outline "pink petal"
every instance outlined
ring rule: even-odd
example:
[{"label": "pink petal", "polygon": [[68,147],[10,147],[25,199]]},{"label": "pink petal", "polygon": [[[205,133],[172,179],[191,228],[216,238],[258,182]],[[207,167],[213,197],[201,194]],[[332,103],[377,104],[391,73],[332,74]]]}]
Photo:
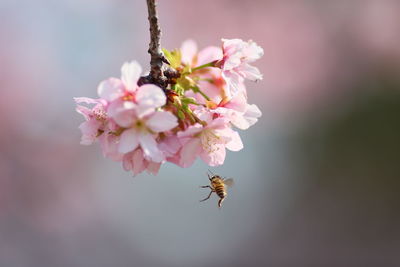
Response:
[{"label": "pink petal", "polygon": [[151,84],[147,84],[140,87],[139,88],[136,95],[136,100],[138,104],[137,113],[137,115],[141,118],[154,112],[155,109],[164,105],[165,105],[166,101],[166,97],[162,89],[155,85]]},{"label": "pink petal", "polygon": [[108,107],[108,115],[113,118],[116,123],[120,126],[126,128],[130,127],[134,122],[136,119],[135,107],[136,105],[132,102],[127,101],[123,101],[118,99],[112,102],[111,103]]},{"label": "pink petal", "polygon": [[188,137],[193,135],[202,131],[203,127],[201,124],[196,123],[196,124],[193,125],[188,127],[185,131],[181,131],[177,133],[177,135],[179,138]]},{"label": "pink petal", "polygon": [[[243,130],[249,129],[248,128],[252,125],[248,122],[250,121],[246,118],[245,118],[243,113],[239,113],[235,112],[230,118],[231,118],[231,123],[236,127]],[[253,125],[255,123],[254,121]]]},{"label": "pink petal", "polygon": [[218,166],[223,164],[226,156],[226,152],[225,148],[223,144],[218,144],[217,146],[216,144],[217,150],[214,151],[210,153],[206,152],[208,151],[203,150],[200,155],[201,159],[210,166]]},{"label": "pink petal", "polygon": [[79,129],[80,129],[82,134],[81,141],[80,143],[83,145],[90,145],[96,140],[99,127],[101,126],[101,122],[97,121],[99,120],[91,119],[80,124]]},{"label": "pink petal", "polygon": [[98,138],[101,146],[102,150],[104,156],[111,159],[115,161],[121,161],[123,157],[123,154],[119,153],[118,150],[118,145],[119,138],[113,135],[105,134],[103,134]]},{"label": "pink petal", "polygon": [[244,87],[242,86],[244,79],[239,74],[233,71],[223,71],[222,73],[222,77],[223,77],[226,83],[226,93],[229,98],[231,98],[237,95],[238,93],[243,92]]},{"label": "pink petal", "polygon": [[181,160],[179,165],[185,168],[191,166],[194,162],[196,158],[202,150],[200,138],[193,138],[187,142],[182,148],[180,153],[181,155],[180,160],[181,158]]},{"label": "pink petal", "polygon": [[241,151],[239,150],[243,149],[243,144],[239,134],[235,131],[231,130],[232,132],[230,136],[231,138],[231,140],[225,145],[227,149],[231,150],[232,151]]},{"label": "pink petal", "polygon": [[98,94],[101,98],[106,100],[108,101],[112,101],[124,95],[124,86],[121,80],[114,78],[110,78],[101,82],[99,85],[97,89]]},{"label": "pink petal", "polygon": [[122,153],[127,153],[136,149],[139,143],[138,136],[138,134],[134,128],[126,130],[121,134],[118,150],[118,151]]},{"label": "pink petal", "polygon": [[222,59],[223,57],[223,53],[221,48],[219,47],[214,46],[210,46],[203,49],[198,53],[198,57],[197,64],[198,66],[209,63],[213,61]]},{"label": "pink petal", "polygon": [[144,154],[146,156],[155,162],[160,162],[164,160],[164,156],[162,152],[158,149],[156,140],[155,140],[154,136],[148,133],[141,133],[139,136],[139,141]]},{"label": "pink petal", "polygon": [[147,168],[147,172],[151,173],[149,174],[157,175],[159,171],[161,164],[162,163],[158,163],[150,161],[148,164]]},{"label": "pink petal", "polygon": [[239,112],[243,112],[246,110],[247,104],[247,99],[244,93],[240,93],[235,96],[227,103],[223,106],[226,108],[232,109]]},{"label": "pink petal", "polygon": [[99,100],[98,99],[94,99],[86,97],[73,97],[74,101],[78,104],[82,103],[91,104],[98,104],[99,102]]},{"label": "pink petal", "polygon": [[225,129],[226,127],[229,123],[229,118],[220,117],[220,118],[215,119],[208,124],[207,128],[220,129]]},{"label": "pink petal", "polygon": [[86,107],[82,106],[77,105],[79,106],[76,107],[76,111],[84,116],[85,119],[88,120],[90,119],[90,115],[92,114],[92,110]]},{"label": "pink petal", "polygon": [[244,50],[244,52],[246,59],[247,62],[252,62],[260,58],[264,55],[264,50],[254,42],[249,40],[248,45]]},{"label": "pink petal", "polygon": [[124,170],[127,171],[128,171],[132,170],[133,166],[133,162],[132,158],[133,156],[133,152],[132,152],[125,154],[123,157],[123,162],[122,162]]},{"label": "pink petal", "polygon": [[143,152],[141,149],[137,149],[132,153],[134,153],[132,158],[133,164],[132,173],[133,171],[134,176],[144,171],[146,168],[145,160],[143,156]]},{"label": "pink petal", "polygon": [[140,77],[142,71],[141,67],[137,61],[132,61],[129,63],[124,63],[121,69],[121,75],[122,73],[121,79],[125,85],[127,90],[130,91],[135,91],[137,87],[137,82]]},{"label": "pink petal", "polygon": [[257,68],[246,63],[244,63],[238,68],[238,72],[245,78],[253,81],[262,80],[263,77],[259,70]]},{"label": "pink petal", "polygon": [[181,57],[182,62],[188,65],[191,65],[194,57],[196,56],[197,50],[197,46],[196,42],[190,39],[189,39],[185,41],[184,41],[181,47],[181,51],[182,59]]},{"label": "pink petal", "polygon": [[178,138],[176,135],[172,135],[163,139],[159,144],[159,148],[167,157],[171,157],[177,153],[181,147],[181,143],[180,143]]},{"label": "pink petal", "polygon": [[249,125],[250,126],[254,125],[258,120],[258,118],[262,116],[262,113],[258,107],[254,104],[250,105],[247,105],[247,107],[246,111],[243,116],[245,118]]},{"label": "pink petal", "polygon": [[146,124],[149,128],[155,132],[162,132],[167,131],[177,126],[178,124],[177,119],[172,113],[165,111],[160,111],[153,113],[153,115],[147,120]]}]

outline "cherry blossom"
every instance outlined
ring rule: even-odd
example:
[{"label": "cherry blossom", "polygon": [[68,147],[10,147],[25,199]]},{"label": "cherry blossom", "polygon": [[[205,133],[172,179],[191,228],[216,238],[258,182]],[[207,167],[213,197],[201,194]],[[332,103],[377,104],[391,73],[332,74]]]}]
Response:
[{"label": "cherry blossom", "polygon": [[[100,100],[93,99],[84,97],[78,97],[73,100],[78,104],[76,109],[78,113],[82,114],[85,118],[85,122],[81,123],[79,127],[82,133],[81,144],[86,145],[91,145],[102,132],[103,132],[106,125],[107,115],[106,117],[104,103]],[[85,106],[79,105],[83,103],[88,104],[93,104],[95,105],[91,110]]]},{"label": "cherry blossom", "polygon": [[208,124],[204,126],[198,123],[191,126],[186,130],[182,132],[178,132],[178,136],[183,146],[180,152],[180,165],[183,167],[188,167],[192,165],[197,156],[201,156],[199,157],[210,166],[215,166],[222,165],[225,159],[226,153],[226,148],[232,151],[238,151],[242,149],[243,145],[240,137],[238,133],[229,127],[229,122],[227,119],[223,118],[212,119],[212,113],[202,110],[198,114],[201,119]]},{"label": "cherry blossom", "polygon": [[225,163],[226,149],[237,152],[244,147],[238,132],[231,128],[235,127],[244,130],[255,124],[261,116],[261,111],[256,105],[248,103],[245,79],[255,80],[263,78],[257,69],[249,64],[263,55],[262,49],[253,42],[244,42],[239,39],[223,40],[223,47],[209,46],[199,51],[194,40],[188,40],[183,43],[180,50],[169,51],[163,50],[166,56],[179,75],[162,88],[157,85],[149,83],[138,85],[142,70],[138,62],[133,61],[122,64],[120,78],[110,78],[101,82],[97,89],[99,99],[81,97],[75,99],[77,106],[76,110],[86,119],[79,127],[82,133],[81,144],[88,145],[98,141],[104,156],[116,162],[121,162],[124,169],[131,172],[134,176],[145,171],[156,176],[162,164],[169,162],[182,167],[190,167],[198,156],[210,166],[217,166]]},{"label": "cherry blossom", "polygon": [[242,130],[245,130],[256,123],[258,119],[262,114],[258,107],[254,104],[248,104],[247,99],[244,93],[240,93],[233,98],[227,101],[222,99],[219,104],[212,102],[207,102],[211,112],[215,113],[228,118],[231,123],[236,127]]},{"label": "cherry blossom", "polygon": [[243,87],[242,84],[244,79],[248,79],[253,81],[262,80],[262,75],[257,68],[249,64],[260,58],[264,53],[263,49],[254,42],[252,41],[245,42],[240,39],[222,39],[223,45],[223,59],[217,63],[221,66],[223,76],[227,84],[228,88],[229,96],[233,96],[239,92],[243,91]]},{"label": "cherry blossom", "polygon": [[128,171],[132,171],[133,175],[135,176],[145,170],[149,173],[154,174],[152,175],[157,175],[158,172],[160,168],[161,164],[160,162],[154,162],[150,160],[146,159],[142,149],[140,148],[135,149],[135,150],[128,153],[124,154],[123,159],[123,166],[124,170]]}]

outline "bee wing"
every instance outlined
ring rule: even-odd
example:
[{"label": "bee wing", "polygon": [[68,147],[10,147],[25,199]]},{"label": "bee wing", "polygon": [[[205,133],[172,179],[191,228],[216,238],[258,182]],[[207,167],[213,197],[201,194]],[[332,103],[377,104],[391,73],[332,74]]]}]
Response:
[{"label": "bee wing", "polygon": [[231,178],[227,179],[225,179],[224,182],[224,184],[228,186],[228,187],[232,187],[234,184],[234,180]]}]

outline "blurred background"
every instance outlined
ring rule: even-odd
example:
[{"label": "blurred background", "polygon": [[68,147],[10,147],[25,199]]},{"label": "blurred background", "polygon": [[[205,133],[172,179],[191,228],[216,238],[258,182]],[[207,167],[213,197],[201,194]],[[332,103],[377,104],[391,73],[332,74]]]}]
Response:
[{"label": "blurred background", "polygon": [[257,104],[264,113],[258,124],[241,134],[245,147],[241,152],[229,153],[223,166],[210,170],[226,177],[234,177],[236,184],[219,211],[215,195],[208,202],[198,203],[208,192],[197,186],[207,184],[207,166],[198,160],[192,168],[182,169],[170,164],[163,165],[158,176],[143,175],[133,178],[119,164],[103,158],[97,145],[88,147],[79,145],[81,116],[75,112],[74,96],[96,97],[96,87],[101,80],[111,76],[119,76],[121,63],[135,59],[148,68],[149,57],[147,52],[149,37],[145,0],[0,0],[0,267],[106,266],[171,267],[226,266],[400,266],[400,1],[382,0],[299,1],[265,0],[242,1],[234,0],[181,0],[159,1],[159,9],[163,46],[172,50],[188,38],[196,39],[200,48],[210,45],[220,45],[220,38],[252,39],[264,48],[265,56],[256,63],[264,75],[264,81],[248,84],[249,102]]}]

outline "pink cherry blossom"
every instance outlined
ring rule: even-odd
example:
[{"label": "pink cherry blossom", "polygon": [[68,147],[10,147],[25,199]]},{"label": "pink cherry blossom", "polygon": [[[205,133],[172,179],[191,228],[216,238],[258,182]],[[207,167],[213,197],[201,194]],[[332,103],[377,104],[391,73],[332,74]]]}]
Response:
[{"label": "pink cherry blossom", "polygon": [[[100,135],[105,131],[106,123],[108,118],[105,112],[104,102],[100,100],[83,97],[78,97],[73,100],[78,104],[76,109],[78,113],[82,114],[85,118],[85,122],[81,123],[79,127],[82,133],[81,144],[85,145],[89,145],[93,143],[97,138]],[[84,106],[78,105],[82,103],[95,105],[92,109],[90,109]]]},{"label": "pink cherry blossom", "polygon": [[233,98],[227,101],[222,100],[219,104],[214,107],[211,106],[212,109],[210,111],[226,118],[236,127],[243,130],[247,129],[258,121],[258,119],[262,114],[258,107],[254,104],[251,105],[247,103],[247,99],[244,93],[239,93]]},{"label": "pink cherry blossom", "polygon": [[157,175],[161,165],[161,163],[152,161],[147,159],[146,158],[141,148],[138,148],[128,153],[124,154],[123,159],[123,166],[124,170],[128,171],[132,171],[133,175],[135,176],[145,170],[149,173],[155,175]]},{"label": "pink cherry blossom", "polygon": [[134,61],[129,62],[131,63],[124,63],[121,69],[121,79],[115,78],[110,78],[106,80],[101,82],[98,87],[98,95],[103,99],[107,101],[112,101],[122,97],[127,97],[137,89],[137,82],[141,75],[142,69],[138,62]]},{"label": "pink cherry blossom", "polygon": [[119,126],[125,128],[120,137],[119,146],[118,150],[122,153],[128,153],[140,146],[143,151],[144,155],[153,161],[160,162],[164,160],[164,155],[157,145],[157,133],[168,131],[174,128],[178,125],[177,118],[171,113],[167,111],[157,111],[156,109],[166,104],[166,98],[161,88],[154,85],[145,85],[138,88],[135,97],[136,102],[124,101],[124,104],[117,109],[113,111],[111,116]]},{"label": "pink cherry blossom", "polygon": [[197,112],[199,118],[206,122],[206,126],[197,123],[189,127],[184,132],[178,132],[178,136],[183,146],[180,152],[180,161],[179,165],[183,167],[188,167],[192,165],[194,161],[198,156],[210,166],[215,166],[222,165],[225,159],[226,153],[226,148],[232,151],[239,151],[244,147],[238,133],[229,127],[229,121],[223,118],[219,118],[212,120],[212,113],[204,110]]},{"label": "pink cherry blossom", "polygon": [[264,53],[262,48],[252,41],[245,42],[240,39],[222,39],[223,43],[223,56],[222,60],[218,63],[221,67],[222,71],[222,75],[227,83],[228,88],[229,96],[233,96],[242,90],[242,85],[244,78],[254,81],[262,79],[262,75],[256,67],[250,65],[249,63],[253,62],[261,57]]},{"label": "pink cherry blossom", "polygon": [[[222,50],[220,47],[212,46],[207,47],[198,52],[197,45],[195,41],[191,40],[185,40],[181,46],[182,62],[187,65],[191,66],[193,68],[205,64],[216,61],[223,57]],[[222,73],[221,69],[217,68],[206,68],[201,70],[201,72],[196,72],[195,75],[199,78],[198,85],[202,92],[206,94],[210,98],[217,102],[219,102],[224,97],[225,93],[225,81],[221,75]],[[195,98],[197,102],[202,104],[206,104],[206,99],[200,94],[189,90],[185,92],[185,96]]]},{"label": "pink cherry blossom", "polygon": [[[245,79],[255,80],[263,78],[257,69],[249,64],[263,55],[262,49],[253,42],[244,42],[238,39],[232,40],[224,40],[223,48],[210,46],[198,52],[196,43],[192,40],[185,41],[181,48],[181,64],[175,68],[180,75],[179,79],[168,80],[169,84],[163,89],[154,84],[137,85],[143,68],[135,61],[123,64],[120,78],[110,78],[101,82],[97,89],[100,99],[75,98],[78,112],[84,116],[85,120],[79,127],[82,133],[81,143],[88,145],[98,140],[104,156],[122,164],[124,169],[136,175],[144,171],[156,175],[162,164],[168,161],[182,167],[188,167],[199,157],[210,166],[222,165],[226,156],[226,149],[239,152],[243,147],[240,135],[231,128],[247,129],[256,122],[262,113],[256,105],[247,104],[247,93],[244,83]],[[81,104],[94,105],[88,108]]]},{"label": "pink cherry blossom", "polygon": [[[199,51],[196,42],[190,39],[188,39],[182,43],[180,50],[182,58],[181,59],[183,63],[192,67],[196,67],[205,64],[218,60],[219,60],[223,57],[222,48],[215,46],[209,46]],[[214,69],[207,69],[210,70],[216,70]]]}]

